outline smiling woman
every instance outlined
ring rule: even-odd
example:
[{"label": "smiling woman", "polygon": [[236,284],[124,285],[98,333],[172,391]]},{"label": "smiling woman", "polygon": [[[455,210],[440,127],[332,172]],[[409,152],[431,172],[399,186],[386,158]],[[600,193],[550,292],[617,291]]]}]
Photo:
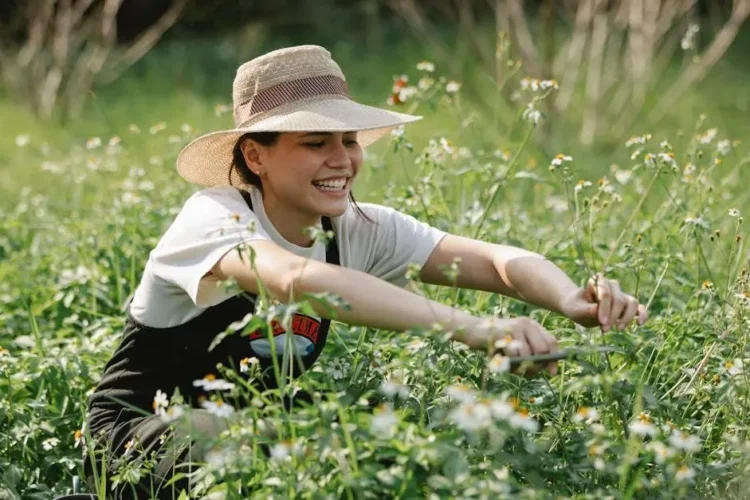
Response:
[{"label": "smiling woman", "polygon": [[[362,164],[364,148],[397,126],[420,118],[359,104],[349,98],[343,73],[323,47],[301,46],[271,52],[239,67],[234,84],[234,129],[202,135],[182,150],[176,167],[183,178],[206,187],[189,198],[152,252],[128,309],[124,334],[90,400],[87,421],[99,453],[84,458],[93,485],[95,471],[104,470],[109,477],[138,450],[146,454],[159,452],[153,475],[117,492],[122,496],[138,498],[155,493],[161,498],[178,497],[180,488],[191,488],[188,477],[174,474],[206,458],[206,450],[194,442],[199,435],[217,437],[225,427],[235,408],[218,393],[235,390],[234,384],[215,377],[217,364],[238,368],[256,390],[274,388],[310,368],[324,349],[331,318],[350,324],[400,331],[442,325],[455,339],[473,348],[492,351],[501,345],[507,355],[549,354],[558,350],[555,338],[530,318],[483,319],[405,290],[409,265],[416,265],[424,282],[499,292],[563,314],[584,326],[626,326],[637,316],[642,325],[646,312],[635,299],[622,293],[616,282],[600,277],[579,289],[561,270],[534,252],[451,235],[389,207],[367,203],[356,206],[351,191]],[[348,304],[330,308],[314,300],[307,314],[296,313],[286,329],[277,322],[261,332],[249,327],[240,334],[216,337],[233,325],[245,325],[256,311],[257,296],[264,290],[275,300],[288,303],[305,294],[334,294]],[[444,275],[443,269],[459,258],[462,262],[458,279]],[[315,238],[307,228],[324,229],[329,238]],[[220,286],[221,282],[232,279],[240,289]],[[235,405],[246,404],[251,398],[236,398]],[[196,407],[195,411],[184,412],[183,404]]]}]

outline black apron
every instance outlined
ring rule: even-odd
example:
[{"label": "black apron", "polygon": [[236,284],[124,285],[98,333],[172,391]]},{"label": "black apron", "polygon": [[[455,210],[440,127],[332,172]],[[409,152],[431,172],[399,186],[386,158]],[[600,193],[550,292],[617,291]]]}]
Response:
[{"label": "black apron", "polygon": [[[216,367],[217,363],[239,370],[241,359],[255,357],[259,359],[264,376],[259,382],[268,389],[276,385],[270,358],[260,356],[252,349],[250,340],[266,333],[253,332],[249,335],[237,332],[227,335],[212,351],[207,350],[216,337],[233,322],[242,320],[247,314],[255,311],[256,295],[241,293],[217,305],[208,308],[198,316],[178,326],[166,328],[153,328],[142,324],[133,318],[128,307],[127,318],[121,342],[105,367],[101,380],[89,400],[87,426],[93,436],[107,436],[112,450],[122,452],[124,443],[131,439],[133,429],[147,418],[153,417],[152,403],[158,389],[170,396],[177,387],[188,404],[199,408],[199,400],[207,395],[202,389],[193,386],[193,382],[210,374],[218,375]],[[302,361],[303,369],[309,368],[319,356],[325,344],[330,324],[328,319],[320,320],[297,313],[292,324],[295,335],[302,335],[314,344],[312,352],[292,357],[293,377],[300,373],[298,358]],[[340,265],[338,246],[335,237],[330,240],[326,249],[326,263]],[[334,231],[329,217],[322,217],[322,225],[325,231]],[[250,194],[243,190],[239,190],[249,207],[253,211]],[[153,439],[158,439],[161,429],[155,429]],[[283,334],[283,329],[275,328],[274,335]],[[150,417],[144,416],[144,412],[150,413]],[[231,402],[240,406],[242,402]],[[130,409],[128,405],[141,410]]]}]

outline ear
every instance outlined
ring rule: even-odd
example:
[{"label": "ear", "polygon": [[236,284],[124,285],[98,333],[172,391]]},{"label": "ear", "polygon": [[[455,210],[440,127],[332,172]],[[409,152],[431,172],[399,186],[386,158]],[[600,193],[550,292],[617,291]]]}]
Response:
[{"label": "ear", "polygon": [[261,146],[251,139],[248,138],[243,141],[240,146],[246,163],[252,172],[259,176],[262,171],[261,165],[262,165],[260,155],[260,148]]}]

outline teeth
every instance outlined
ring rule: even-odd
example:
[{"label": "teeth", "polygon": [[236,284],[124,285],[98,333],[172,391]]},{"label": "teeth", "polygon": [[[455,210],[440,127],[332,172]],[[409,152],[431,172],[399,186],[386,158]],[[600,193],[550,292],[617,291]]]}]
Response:
[{"label": "teeth", "polygon": [[323,181],[313,182],[313,184],[320,188],[330,188],[338,190],[342,189],[346,183],[346,179],[335,181]]}]

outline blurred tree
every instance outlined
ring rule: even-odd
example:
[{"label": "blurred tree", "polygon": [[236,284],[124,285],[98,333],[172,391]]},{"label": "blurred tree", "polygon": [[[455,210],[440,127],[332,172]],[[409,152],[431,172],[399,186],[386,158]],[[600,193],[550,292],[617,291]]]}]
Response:
[{"label": "blurred tree", "polygon": [[66,117],[74,117],[80,112],[89,92],[98,78],[112,79],[141,58],[153,47],[166,31],[176,23],[188,0],[171,0],[165,11],[127,43],[118,44],[118,24],[116,18],[124,0],[30,0],[5,12],[7,17],[0,33],[4,34],[0,50],[0,78],[11,93],[29,103],[34,111],[43,118],[50,118],[58,106]]},{"label": "blurred tree", "polygon": [[[456,27],[456,40],[467,40],[474,56],[495,81],[497,90],[504,90],[504,76],[517,66],[501,67],[504,38],[498,35],[505,32],[511,37],[514,54],[529,75],[536,78],[556,78],[561,84],[551,111],[561,113],[574,106],[581,118],[579,137],[582,144],[592,144],[596,138],[606,134],[619,137],[628,132],[638,117],[645,115],[652,121],[661,117],[691,86],[700,81],[731,45],[750,12],[750,0],[705,1],[691,0],[565,0],[561,1],[487,0],[455,0],[451,2],[429,2],[434,8],[416,0],[390,0],[389,5],[406,20],[442,62],[459,74],[463,59],[455,57],[455,45],[438,36],[435,13],[448,20]],[[685,54],[678,76],[669,87],[661,88],[667,68],[680,48]],[[704,31],[715,33],[701,55],[698,51],[701,14],[706,14],[713,27]],[[513,93],[507,91],[498,93],[476,92],[472,96],[478,99],[510,99]],[[494,36],[488,36],[486,20],[489,7],[494,21]],[[498,111],[498,103],[488,101],[482,109]]]}]

